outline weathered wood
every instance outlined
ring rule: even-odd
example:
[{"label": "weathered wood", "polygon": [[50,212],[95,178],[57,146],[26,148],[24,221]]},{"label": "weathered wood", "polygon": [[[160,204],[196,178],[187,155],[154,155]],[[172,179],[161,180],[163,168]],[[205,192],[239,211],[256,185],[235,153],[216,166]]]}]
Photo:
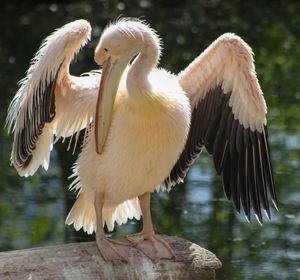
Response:
[{"label": "weathered wood", "polygon": [[105,262],[100,255],[96,246],[95,242],[76,243],[13,251],[0,253],[0,279],[4,280],[9,279],[15,280],[22,279],[71,279],[69,280],[83,279],[87,280],[92,279],[145,279],[149,280],[154,279],[195,279],[208,280],[215,279],[215,270],[222,266],[220,261],[214,254],[203,248],[189,241],[176,237],[161,236],[169,243],[176,253],[177,256],[176,261],[170,260],[162,260],[157,263],[154,263],[146,257],[141,252],[134,248],[130,248],[130,263],[128,264],[121,261]]}]

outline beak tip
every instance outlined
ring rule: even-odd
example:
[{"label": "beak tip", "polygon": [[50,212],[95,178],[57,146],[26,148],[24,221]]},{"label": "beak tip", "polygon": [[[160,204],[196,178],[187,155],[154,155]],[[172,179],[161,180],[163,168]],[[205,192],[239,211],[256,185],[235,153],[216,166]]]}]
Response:
[{"label": "beak tip", "polygon": [[103,149],[101,148],[102,149],[96,148],[96,152],[99,156],[101,154]]},{"label": "beak tip", "polygon": [[103,148],[103,146],[99,140],[98,142],[98,138],[97,136],[95,140],[96,140],[95,150],[98,155],[102,154]]}]

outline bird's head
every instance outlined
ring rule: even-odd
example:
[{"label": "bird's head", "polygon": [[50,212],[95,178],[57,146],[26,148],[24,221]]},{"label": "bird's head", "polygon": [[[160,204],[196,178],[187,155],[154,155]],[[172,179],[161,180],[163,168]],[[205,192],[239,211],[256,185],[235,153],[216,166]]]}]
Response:
[{"label": "bird's head", "polygon": [[156,45],[157,55],[159,58],[160,46],[160,40],[152,29],[144,23],[138,20],[121,19],[116,22],[111,24],[105,29],[95,50],[95,62],[102,66],[102,72],[96,108],[95,125],[95,131],[96,149],[97,153],[101,153],[107,137],[111,121],[113,104],[117,93],[120,81],[126,67],[135,56],[144,51],[150,46]]},{"label": "bird's head", "polygon": [[139,20],[122,19],[110,24],[106,27],[95,50],[95,60],[97,64],[102,64],[109,58],[116,60],[122,57],[130,57],[129,61],[136,55],[145,49],[149,44],[153,44],[157,45],[157,49],[160,50],[160,41],[154,30],[150,28],[147,24]]}]

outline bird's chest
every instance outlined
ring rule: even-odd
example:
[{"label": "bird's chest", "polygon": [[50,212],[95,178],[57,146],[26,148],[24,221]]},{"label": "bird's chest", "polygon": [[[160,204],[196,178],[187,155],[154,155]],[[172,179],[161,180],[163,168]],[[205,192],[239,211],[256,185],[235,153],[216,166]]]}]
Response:
[{"label": "bird's chest", "polygon": [[111,162],[109,172],[114,172],[115,181],[117,180],[116,175],[120,180],[119,184],[125,187],[131,184],[133,190],[141,192],[151,191],[166,178],[179,156],[184,146],[189,125],[189,120],[187,115],[189,112],[187,107],[187,112],[177,110],[173,111],[169,105],[160,104],[155,108],[150,108],[145,105],[140,107],[136,110],[127,104],[121,104],[115,112],[109,135],[105,155],[107,161]]},{"label": "bird's chest", "polygon": [[147,171],[151,171],[154,165],[159,163],[153,161],[160,159],[169,153],[177,154],[182,147],[186,133],[184,127],[180,127],[180,123],[177,123],[173,116],[165,112],[156,114],[152,112],[147,112],[148,108],[144,108],[139,112],[133,112],[125,108],[125,110],[120,110],[115,116],[110,135],[109,140],[110,149],[118,151],[119,155],[123,158],[121,160],[134,160]]}]

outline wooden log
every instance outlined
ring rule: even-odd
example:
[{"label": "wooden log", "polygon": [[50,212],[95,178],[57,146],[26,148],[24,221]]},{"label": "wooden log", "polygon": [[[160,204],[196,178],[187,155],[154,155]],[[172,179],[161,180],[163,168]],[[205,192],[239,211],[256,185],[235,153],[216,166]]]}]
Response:
[{"label": "wooden log", "polygon": [[75,243],[13,251],[0,253],[0,279],[4,280],[9,279],[13,280],[24,279],[65,279],[69,280],[83,279],[87,280],[92,279],[145,279],[149,280],[154,279],[195,279],[208,280],[215,279],[215,270],[220,268],[222,265],[220,261],[214,254],[203,248],[189,241],[177,237],[161,236],[170,244],[177,256],[176,260],[164,260],[154,263],[139,251],[136,248],[130,247],[130,263],[126,263],[119,261],[105,262],[99,253],[95,242]]}]

